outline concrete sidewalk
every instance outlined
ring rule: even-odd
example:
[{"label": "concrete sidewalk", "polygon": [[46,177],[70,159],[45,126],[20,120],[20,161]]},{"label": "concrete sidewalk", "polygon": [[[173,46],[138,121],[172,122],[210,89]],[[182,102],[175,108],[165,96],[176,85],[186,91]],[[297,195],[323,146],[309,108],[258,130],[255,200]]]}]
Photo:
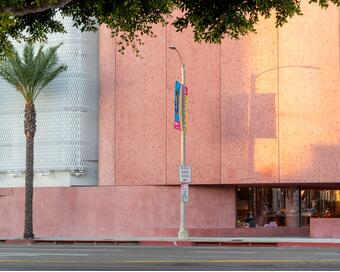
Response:
[{"label": "concrete sidewalk", "polygon": [[19,238],[2,237],[4,238],[0,238],[0,242],[8,244],[23,244],[42,243],[65,244],[94,244],[98,245],[102,244],[121,245],[133,245],[176,246],[292,246],[315,247],[340,247],[340,238],[320,238],[298,237],[194,237],[184,240],[180,240],[176,237],[38,237],[33,241],[28,241],[18,237]]}]

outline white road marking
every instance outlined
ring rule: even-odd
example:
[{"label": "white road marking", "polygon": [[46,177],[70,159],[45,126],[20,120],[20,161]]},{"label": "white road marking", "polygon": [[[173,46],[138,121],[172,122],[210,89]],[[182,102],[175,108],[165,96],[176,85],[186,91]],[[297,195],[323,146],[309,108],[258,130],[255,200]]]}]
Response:
[{"label": "white road marking", "polygon": [[19,256],[24,257],[26,256],[29,257],[48,256],[87,256],[90,254],[71,254],[53,253],[10,253],[4,252],[6,253],[0,253],[0,257],[7,257],[11,256],[11,257],[15,256]]},{"label": "white road marking", "polygon": [[314,252],[314,254],[325,255],[331,255],[340,256],[340,253],[325,252]]},{"label": "white road marking", "polygon": [[24,251],[89,251],[93,252],[91,251],[97,252],[95,251],[105,252],[110,251],[115,252],[119,252],[123,250],[119,249],[100,249],[86,248],[88,249],[80,248],[82,249],[74,248],[22,248],[0,247],[0,253],[1,255],[1,250],[12,250],[19,251],[17,250]]},{"label": "white road marking", "polygon": [[215,254],[256,254],[256,252],[250,252],[244,251],[244,252],[228,251],[192,251],[192,253],[201,253],[208,254],[206,253]]}]

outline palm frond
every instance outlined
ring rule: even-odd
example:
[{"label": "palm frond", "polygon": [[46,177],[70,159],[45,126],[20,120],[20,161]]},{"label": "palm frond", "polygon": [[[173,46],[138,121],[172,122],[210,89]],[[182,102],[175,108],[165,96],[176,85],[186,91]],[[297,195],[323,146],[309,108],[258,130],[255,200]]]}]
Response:
[{"label": "palm frond", "polygon": [[15,64],[17,63],[13,60],[17,57],[13,55],[11,60],[7,59],[2,62],[0,66],[0,76],[1,76],[8,82],[16,88],[24,97],[26,100],[25,82],[22,81],[22,72],[20,68],[21,67]]},{"label": "palm frond", "polygon": [[0,64],[0,75],[17,89],[23,96],[26,101],[33,103],[42,90],[46,86],[61,73],[67,69],[67,65],[58,65],[59,60],[56,52],[61,45],[62,44],[44,49],[44,46],[40,46],[35,55],[35,49],[33,44],[29,43],[25,47],[21,58],[16,50],[15,50],[6,56],[4,60]]},{"label": "palm frond", "polygon": [[44,74],[41,81],[41,85],[40,88],[36,92],[34,96],[34,101],[46,85],[58,76],[62,72],[67,70],[67,66],[65,65],[60,65],[60,66],[51,70],[47,73]]}]

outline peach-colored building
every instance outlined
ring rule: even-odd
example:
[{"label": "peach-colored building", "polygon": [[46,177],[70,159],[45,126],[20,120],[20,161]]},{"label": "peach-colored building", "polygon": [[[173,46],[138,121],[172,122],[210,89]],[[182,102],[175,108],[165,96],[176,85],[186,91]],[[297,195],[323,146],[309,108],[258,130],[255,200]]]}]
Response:
[{"label": "peach-colored building", "polygon": [[[180,160],[180,132],[173,128],[174,111],[173,92],[175,79],[180,80],[181,72],[178,57],[168,46],[174,44],[180,52],[187,69],[188,102],[187,121],[187,163],[193,168],[187,208],[187,225],[190,236],[247,236],[302,235],[316,237],[340,237],[340,233],[336,226],[340,220],[340,9],[334,6],[324,11],[314,5],[303,4],[303,17],[294,17],[283,28],[275,29],[274,19],[261,21],[257,28],[258,33],[249,35],[237,41],[225,39],[221,45],[195,44],[190,29],[179,34],[171,27],[156,27],[157,38],[145,40],[145,44],[141,49],[142,58],[136,58],[133,52],[118,53],[118,48],[105,27],[99,29],[99,177],[97,186],[79,187],[40,187],[35,189],[34,214],[34,230],[36,237],[51,236],[82,236],[99,237],[122,236],[177,236],[180,220],[180,189],[178,171]],[[0,188],[0,236],[21,236],[23,229],[23,188]]]}]

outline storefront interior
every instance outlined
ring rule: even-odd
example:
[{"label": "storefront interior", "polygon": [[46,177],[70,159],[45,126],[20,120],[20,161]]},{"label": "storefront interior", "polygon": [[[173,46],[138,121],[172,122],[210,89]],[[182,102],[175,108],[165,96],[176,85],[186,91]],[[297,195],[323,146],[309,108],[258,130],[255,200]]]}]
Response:
[{"label": "storefront interior", "polygon": [[298,187],[287,187],[283,188],[275,187],[236,187],[236,194],[237,219],[236,226],[239,228],[255,228],[300,227],[305,227],[310,225],[310,218],[340,218],[340,190],[336,189],[322,189]]}]

